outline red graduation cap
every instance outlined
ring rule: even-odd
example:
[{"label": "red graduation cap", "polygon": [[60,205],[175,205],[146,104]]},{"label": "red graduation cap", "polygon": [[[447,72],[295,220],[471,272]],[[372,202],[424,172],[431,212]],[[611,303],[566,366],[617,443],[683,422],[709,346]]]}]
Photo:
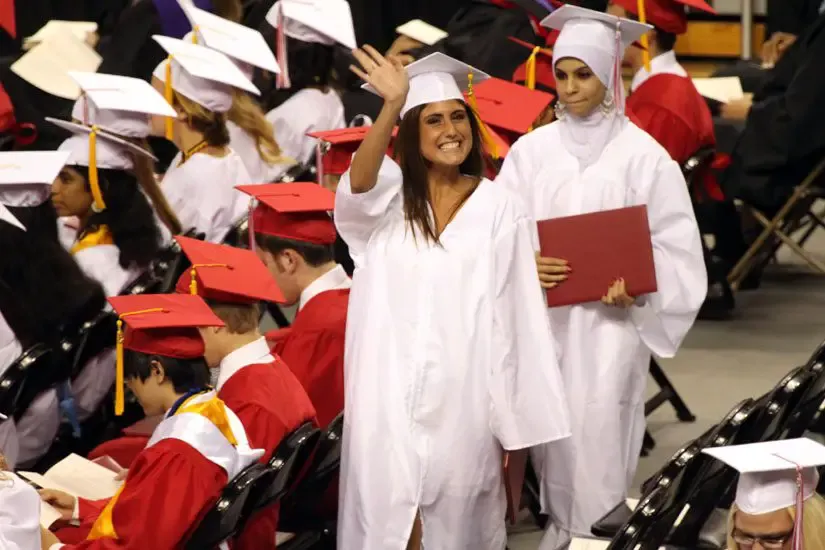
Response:
[{"label": "red graduation cap", "polygon": [[[307,133],[308,136],[318,139],[323,144],[327,144],[326,148],[322,147],[318,154],[322,157],[321,167],[324,174],[341,175],[347,171],[350,165],[352,156],[358,148],[371,127],[367,126],[362,126],[332,130],[312,132]],[[393,131],[393,137],[397,136],[397,126]]]},{"label": "red graduation cap", "polygon": [[181,275],[176,286],[176,293],[197,295],[210,300],[232,303],[252,304],[262,301],[281,303],[285,301],[284,296],[264,264],[253,251],[203,241],[176,235],[176,240],[193,266]]},{"label": "red graduation cap", "polygon": [[108,301],[118,315],[117,327],[116,358],[116,387],[115,410],[116,415],[122,415],[124,408],[124,397],[123,350],[128,349],[139,352],[180,359],[196,359],[204,354],[204,344],[197,327],[224,326],[224,324],[199,296],[169,294],[171,295],[136,295],[109,297]]},{"label": "red graduation cap", "polygon": [[689,7],[712,14],[716,14],[715,9],[703,0],[612,0],[615,4],[623,8],[629,13],[639,17],[639,2],[644,1],[645,21],[663,31],[678,35],[685,33],[687,29],[687,18],[685,7]]},{"label": "red graduation cap", "polygon": [[475,86],[475,93],[479,115],[484,122],[496,129],[520,136],[529,132],[533,124],[552,102],[554,98],[552,94],[538,90],[532,90],[528,88],[502,79],[491,78]]},{"label": "red graduation cap", "polygon": [[336,241],[336,230],[328,212],[334,210],[335,194],[315,183],[276,183],[260,185],[243,185],[236,188],[258,200],[259,204],[252,213],[250,228],[256,233],[313,244],[329,245]]},{"label": "red graduation cap", "polygon": [[556,84],[552,56],[552,50],[534,45],[514,37],[508,37],[509,40],[523,47],[531,52],[525,62],[516,69],[512,78],[513,82],[522,83],[529,88],[530,76],[530,72],[533,71],[533,79],[534,84],[532,89],[536,89],[536,85],[539,85],[547,91],[556,89]]}]

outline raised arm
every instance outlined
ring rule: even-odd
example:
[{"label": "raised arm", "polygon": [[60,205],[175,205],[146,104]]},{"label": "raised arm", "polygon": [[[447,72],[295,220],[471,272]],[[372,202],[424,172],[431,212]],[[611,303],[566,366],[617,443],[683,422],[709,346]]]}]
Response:
[{"label": "raised arm", "polygon": [[353,194],[360,194],[371,190],[377,183],[379,170],[392,137],[392,131],[404,105],[409,89],[409,81],[406,71],[400,61],[394,58],[388,60],[371,46],[366,45],[361,49],[352,50],[362,68],[351,65],[350,69],[371,86],[384,100],[380,114],[355,154],[350,169],[350,186]]}]

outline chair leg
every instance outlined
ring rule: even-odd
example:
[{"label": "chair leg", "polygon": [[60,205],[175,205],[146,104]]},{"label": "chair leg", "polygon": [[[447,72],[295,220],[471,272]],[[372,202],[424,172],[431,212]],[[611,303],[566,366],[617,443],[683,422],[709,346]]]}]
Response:
[{"label": "chair leg", "polygon": [[646,430],[644,435],[643,446],[643,451],[648,452],[652,450],[656,447],[656,442],[648,430]]},{"label": "chair leg", "polygon": [[277,304],[271,303],[267,303],[266,306],[268,311],[279,328],[285,328],[290,326],[290,323],[283,312]]},{"label": "chair leg", "polygon": [[651,357],[650,366],[650,373],[661,390],[646,402],[645,407],[645,415],[648,416],[666,402],[670,403],[676,411],[677,417],[681,422],[694,422],[696,418],[687,406],[656,360]]}]

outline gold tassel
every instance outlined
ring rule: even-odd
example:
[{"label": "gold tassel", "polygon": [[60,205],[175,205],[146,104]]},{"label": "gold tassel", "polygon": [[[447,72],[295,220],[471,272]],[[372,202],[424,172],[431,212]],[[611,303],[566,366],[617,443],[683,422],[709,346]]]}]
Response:
[{"label": "gold tassel", "polygon": [[[167,59],[167,64],[165,70],[165,80],[164,91],[165,98],[169,105],[174,105],[174,93],[172,87],[172,61],[173,57],[171,54]],[[167,140],[172,141],[174,136],[174,132],[173,125],[174,121],[172,117],[167,117],[165,122],[166,126],[165,131],[165,136]]]},{"label": "gold tassel", "polygon": [[116,416],[120,416],[124,413],[125,407],[124,382],[124,352],[123,347],[124,337],[122,325],[123,321],[118,318],[117,323],[116,350],[116,379],[115,412]]},{"label": "gold tassel", "polygon": [[96,159],[96,148],[97,134],[98,130],[97,126],[92,126],[89,138],[89,183],[93,198],[93,209],[97,212],[102,212],[107,208],[100,189]]},{"label": "gold tassel", "polygon": [[193,28],[192,39],[192,43],[197,45],[199,42],[197,37],[200,27],[199,25],[194,25]]},{"label": "gold tassel", "polygon": [[538,45],[532,51],[526,63],[526,87],[531,90],[535,90],[536,82],[536,72],[537,56],[541,49]]},{"label": "gold tassel", "polygon": [[473,74],[471,71],[468,75],[468,97],[472,114],[475,118],[478,124],[483,144],[492,158],[496,160],[499,160],[498,148],[487,127],[481,119],[478,113],[477,101],[474,94],[473,83]]},{"label": "gold tassel", "polygon": [[[650,53],[648,36],[646,32],[641,38],[641,43],[645,50],[642,52],[644,67],[649,74],[651,70],[650,65]],[[644,0],[637,0],[637,7],[639,22],[646,25],[646,16]]]}]

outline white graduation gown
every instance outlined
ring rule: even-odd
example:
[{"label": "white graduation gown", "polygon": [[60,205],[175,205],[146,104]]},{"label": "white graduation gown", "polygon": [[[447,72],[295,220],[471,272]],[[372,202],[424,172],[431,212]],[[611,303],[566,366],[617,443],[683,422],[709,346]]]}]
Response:
[{"label": "white graduation gown", "polygon": [[644,430],[644,397],[650,356],[673,357],[691,326],[707,291],[706,273],[697,225],[685,181],[678,166],[655,140],[633,124],[626,121],[593,164],[581,171],[577,159],[567,152],[560,137],[559,122],[540,128],[518,140],[510,151],[496,182],[516,191],[530,207],[533,219],[540,220],[635,205],[647,205],[659,292],[646,297],[643,304],[622,310],[596,303],[549,309],[551,328],[561,350],[561,369],[571,408],[573,437],[559,444],[545,446],[533,453],[543,475],[542,502],[552,521],[540,549],[551,550],[565,543],[570,533],[588,535],[592,524],[625,498],[637,466]]},{"label": "white graduation gown", "polygon": [[174,158],[161,183],[161,187],[171,207],[178,217],[185,232],[193,228],[206,234],[206,242],[220,243],[230,229],[247,212],[248,200],[244,194],[234,188],[238,185],[256,183],[250,176],[240,156],[231,150],[225,157],[217,157],[202,153],[196,153],[183,164],[179,164],[182,156],[180,153]]},{"label": "white graduation gown", "polygon": [[366,550],[405,550],[417,509],[422,512],[424,547],[428,550],[502,550],[506,545],[505,515],[506,505],[502,474],[502,449],[522,449],[569,436],[568,416],[553,343],[537,278],[531,238],[532,222],[516,204],[517,199],[502,187],[484,179],[440,237],[443,247],[427,244],[419,234],[417,246],[404,219],[400,168],[386,157],[376,187],[364,194],[352,195],[347,172],[338,185],[334,217],[338,230],[348,245],[356,266],[350,299],[345,351],[345,423],[340,481],[338,548]]},{"label": "white graduation gown", "polygon": [[[0,374],[4,373],[9,366],[22,354],[22,347],[0,312]],[[14,468],[18,460],[19,448],[18,436],[14,420],[15,419],[11,418],[4,421],[0,419],[0,454],[4,455],[10,468]]]},{"label": "white graduation gown", "polygon": [[35,489],[16,475],[10,472],[0,472],[0,550],[41,550],[40,527],[40,499]]},{"label": "white graduation gown", "polygon": [[299,91],[282,104],[267,113],[266,118],[273,124],[276,139],[284,155],[304,165],[310,161],[315,153],[317,140],[305,134],[311,132],[340,129],[347,126],[343,104],[337,92],[330,90],[325,93],[321,90],[314,88],[306,88]]},{"label": "white graduation gown", "polygon": [[227,120],[227,126],[230,136],[230,147],[241,157],[250,177],[250,183],[266,183],[277,182],[292,165],[287,163],[271,164],[267,163],[261,156],[254,138],[235,123]]}]

